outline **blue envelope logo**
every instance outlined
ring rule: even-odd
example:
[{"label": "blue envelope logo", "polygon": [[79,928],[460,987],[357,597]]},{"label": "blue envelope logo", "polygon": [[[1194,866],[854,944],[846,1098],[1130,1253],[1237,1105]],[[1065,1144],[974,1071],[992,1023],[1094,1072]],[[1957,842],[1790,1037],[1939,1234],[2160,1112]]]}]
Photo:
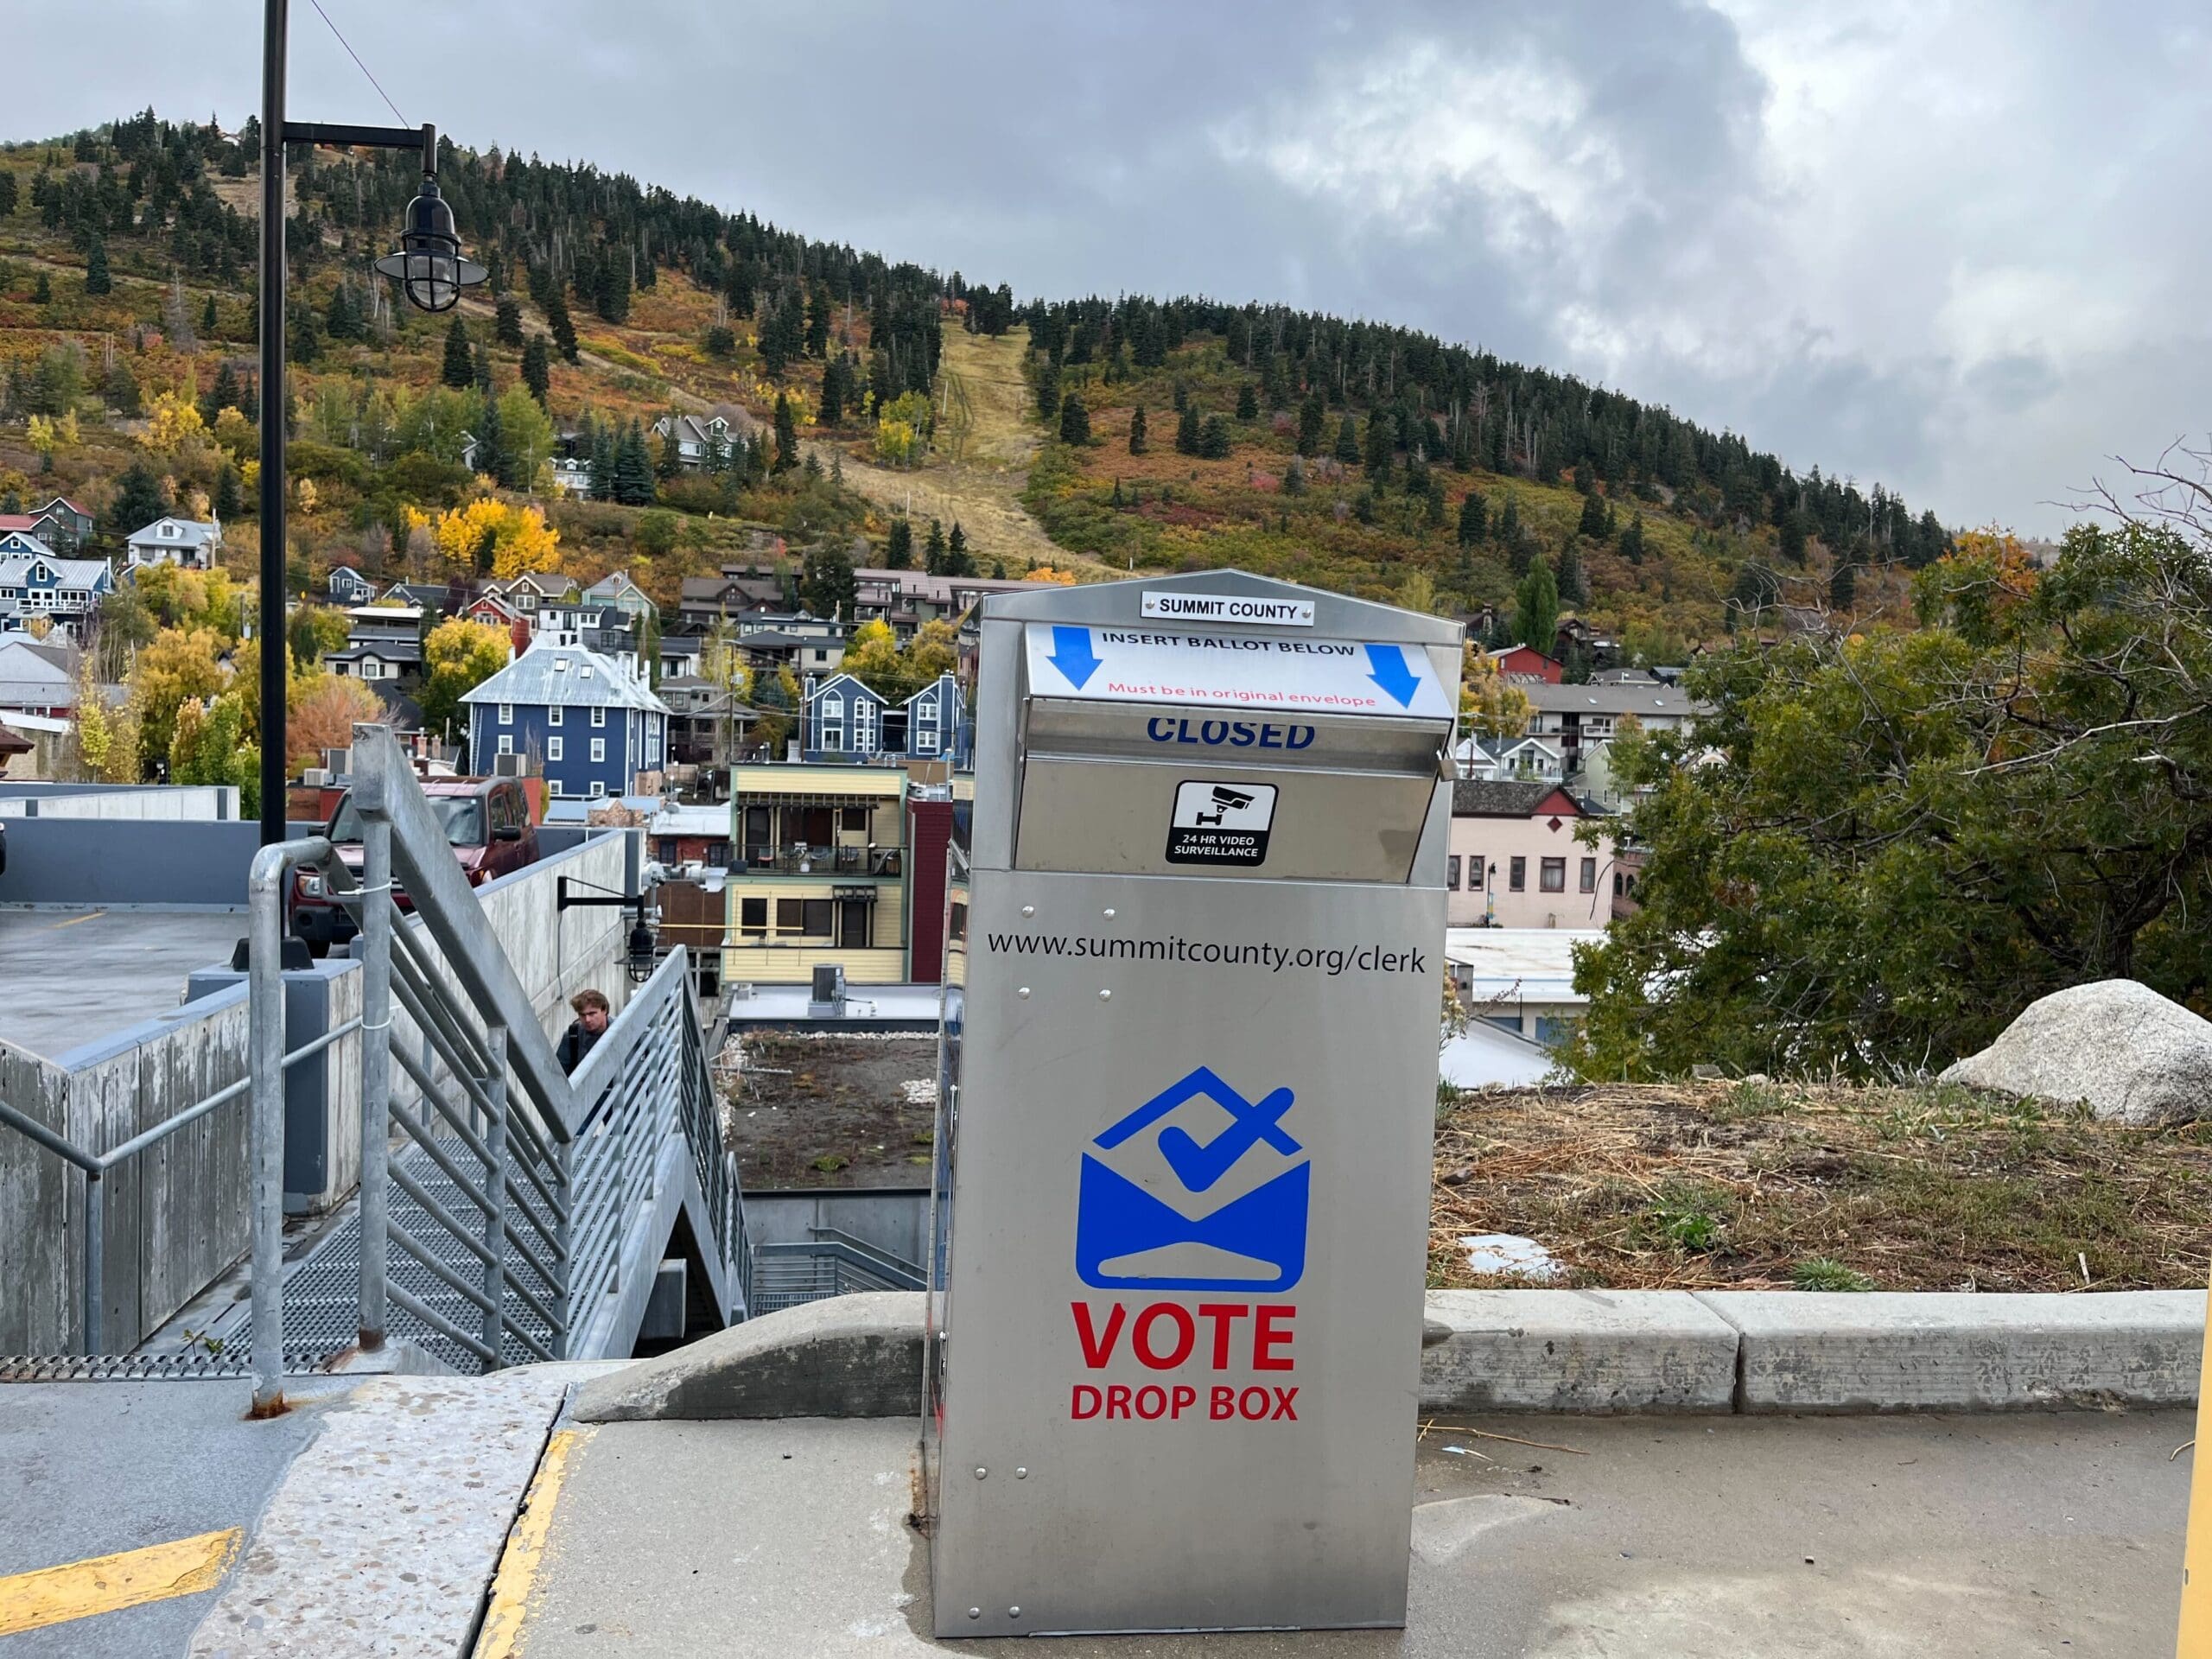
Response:
[{"label": "blue envelope logo", "polygon": [[1294,1100],[1291,1090],[1279,1087],[1255,1103],[1246,1099],[1207,1067],[1199,1067],[1099,1135],[1082,1159],[1076,1230],[1077,1271],[1084,1284],[1103,1289],[1279,1292],[1291,1288],[1303,1275],[1312,1166],[1300,1144],[1281,1125]]}]

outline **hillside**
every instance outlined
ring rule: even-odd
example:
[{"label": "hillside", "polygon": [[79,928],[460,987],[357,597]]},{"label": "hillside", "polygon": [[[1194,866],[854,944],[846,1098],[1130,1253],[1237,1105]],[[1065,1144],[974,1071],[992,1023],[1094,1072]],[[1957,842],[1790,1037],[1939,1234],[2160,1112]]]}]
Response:
[{"label": "hillside", "polygon": [[[658,598],[775,531],[812,597],[835,599],[840,555],[880,557],[899,514],[912,514],[918,562],[930,519],[960,524],[974,568],[1016,575],[1044,563],[1091,575],[1230,563],[1370,596],[1396,596],[1507,625],[1533,561],[1554,571],[1562,605],[1644,660],[1669,660],[1771,603],[1864,616],[1900,612],[1907,573],[1947,545],[1942,529],[1889,493],[1791,474],[1770,456],[1623,396],[1402,330],[1274,308],[1136,297],[1046,303],[802,236],[620,176],[445,145],[440,178],[471,251],[493,275],[460,309],[470,347],[453,387],[451,320],[416,315],[368,274],[414,188],[413,160],[391,155],[296,154],[292,291],[296,587],[317,582],[333,560],[426,580],[453,574],[454,550],[415,528],[485,489],[461,464],[466,433],[492,441],[476,467],[507,499],[540,503],[559,541],[536,554],[585,579],[626,564]],[[177,503],[223,508],[233,563],[250,570],[256,135],[162,122],[150,112],[96,130],[0,150],[0,495],[71,491],[103,510],[133,461],[148,461]],[[719,409],[753,433],[713,475],[679,476],[642,429],[664,413]],[[623,503],[553,499],[540,468],[563,435],[625,483]],[[545,420],[511,399],[535,378]],[[836,549],[818,571],[798,568],[811,548]]]}]

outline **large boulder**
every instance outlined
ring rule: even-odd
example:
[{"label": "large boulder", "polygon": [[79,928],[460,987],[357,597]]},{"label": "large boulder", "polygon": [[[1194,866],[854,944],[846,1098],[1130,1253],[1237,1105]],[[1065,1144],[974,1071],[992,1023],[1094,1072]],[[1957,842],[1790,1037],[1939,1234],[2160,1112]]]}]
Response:
[{"label": "large boulder", "polygon": [[2177,1123],[2212,1114],[2212,1023],[2135,981],[2109,980],[2070,988],[2037,1000],[2024,1010],[1991,1046],[1945,1069],[1938,1080],[2061,1103],[2085,1102],[2098,1119],[2139,1126]]}]

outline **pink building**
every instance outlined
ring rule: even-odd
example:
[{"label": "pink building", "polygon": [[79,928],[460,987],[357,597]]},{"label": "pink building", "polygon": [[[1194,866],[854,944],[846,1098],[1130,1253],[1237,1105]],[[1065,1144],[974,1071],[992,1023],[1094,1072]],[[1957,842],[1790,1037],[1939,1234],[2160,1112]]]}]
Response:
[{"label": "pink building", "polygon": [[1574,830],[1587,815],[1564,786],[1545,781],[1461,781],[1455,785],[1447,864],[1448,926],[1602,929],[1611,918],[1615,852],[1611,836],[1601,836],[1594,847],[1578,841]]}]

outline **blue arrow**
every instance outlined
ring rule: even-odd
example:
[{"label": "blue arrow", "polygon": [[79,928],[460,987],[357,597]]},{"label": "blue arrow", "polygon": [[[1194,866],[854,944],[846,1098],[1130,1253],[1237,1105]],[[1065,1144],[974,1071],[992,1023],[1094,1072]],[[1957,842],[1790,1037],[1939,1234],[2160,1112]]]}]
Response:
[{"label": "blue arrow", "polygon": [[1408,664],[1402,647],[1369,643],[1365,648],[1369,655],[1372,671],[1369,677],[1378,687],[1402,707],[1408,707],[1421,687],[1420,677]]},{"label": "blue arrow", "polygon": [[1057,626],[1053,627],[1053,650],[1048,659],[1077,690],[1082,689],[1101,664],[1101,659],[1093,653],[1090,630],[1080,626]]}]

